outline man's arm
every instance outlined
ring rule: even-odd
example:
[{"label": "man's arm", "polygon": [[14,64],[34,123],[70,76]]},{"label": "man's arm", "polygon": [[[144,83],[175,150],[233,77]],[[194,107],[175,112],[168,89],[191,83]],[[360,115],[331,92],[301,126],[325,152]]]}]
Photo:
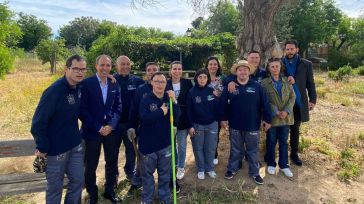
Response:
[{"label": "man's arm", "polygon": [[307,69],[307,73],[306,86],[309,98],[309,102],[313,104],[316,104],[317,97],[315,85],[313,74],[312,63],[310,62],[308,62]]},{"label": "man's arm", "polygon": [[110,115],[111,117],[110,121],[107,123],[113,128],[111,129],[115,130],[119,122],[122,109],[122,105],[120,93],[120,88],[118,84],[117,83],[116,88],[115,99],[114,100],[110,111],[111,111]]},{"label": "man's arm", "polygon": [[90,110],[89,103],[92,100],[89,95],[89,92],[86,86],[83,86],[81,90],[81,102],[80,115],[79,117],[83,124],[88,125],[86,126],[90,128],[95,132],[99,132],[103,126],[102,124],[95,121],[89,111]]}]

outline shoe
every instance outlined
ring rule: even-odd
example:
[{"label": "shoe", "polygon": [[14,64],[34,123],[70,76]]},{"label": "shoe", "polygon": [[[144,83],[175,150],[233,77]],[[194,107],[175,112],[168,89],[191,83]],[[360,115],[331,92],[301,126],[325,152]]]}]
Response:
[{"label": "shoe", "polygon": [[293,154],[292,156],[292,153],[290,157],[294,164],[298,166],[302,166],[302,161],[297,154]]},{"label": "shoe", "polygon": [[272,166],[268,166],[267,169],[268,174],[275,175],[276,171],[276,167]]},{"label": "shoe", "polygon": [[237,172],[233,172],[228,170],[225,174],[224,178],[227,179],[232,179],[236,173]]},{"label": "shoe", "polygon": [[97,204],[98,202],[98,198],[97,197],[95,198],[89,198],[86,203],[87,204]]},{"label": "shoe", "polygon": [[243,168],[243,161],[239,161],[238,170],[239,168],[239,170]]},{"label": "shoe", "polygon": [[203,172],[198,172],[198,176],[197,174],[198,179],[202,180],[205,179],[205,173]]},{"label": "shoe", "polygon": [[103,196],[104,198],[110,200],[112,204],[113,203],[121,203],[122,201],[122,199],[118,197],[115,193],[110,193],[112,194],[108,193],[104,193]]},{"label": "shoe", "polygon": [[[176,192],[177,194],[180,193],[181,190],[180,185],[179,186],[177,179],[176,181]],[[172,194],[173,192],[173,182],[174,181],[170,180],[170,187]]]},{"label": "shoe", "polygon": [[185,171],[184,168],[178,168],[177,173],[177,179],[179,180],[183,179],[184,175],[185,175]]},{"label": "shoe", "polygon": [[284,169],[280,169],[284,174],[285,176],[289,177],[293,177],[293,173],[291,172],[290,168],[282,168]]},{"label": "shoe", "polygon": [[213,161],[213,164],[216,165],[218,164],[218,159],[216,157]]},{"label": "shoe", "polygon": [[256,176],[253,177],[255,183],[259,185],[263,185],[264,183],[263,179],[260,177],[260,175]]},{"label": "shoe", "polygon": [[214,171],[210,171],[206,173],[212,178],[215,179],[217,176],[216,172]]},{"label": "shoe", "polygon": [[127,197],[132,197],[136,192],[142,188],[141,186],[133,185],[131,185],[131,186],[127,193]]}]

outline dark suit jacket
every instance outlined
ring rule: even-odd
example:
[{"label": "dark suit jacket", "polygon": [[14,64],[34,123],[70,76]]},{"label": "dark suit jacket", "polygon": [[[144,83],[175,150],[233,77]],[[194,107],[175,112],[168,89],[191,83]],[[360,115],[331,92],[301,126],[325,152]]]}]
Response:
[{"label": "dark suit jacket", "polygon": [[309,121],[309,111],[308,102],[310,102],[316,104],[316,100],[317,98],[314,80],[313,74],[312,63],[309,61],[305,59],[301,58],[296,71],[296,75],[294,77],[300,93],[301,95],[302,106],[300,110],[301,116],[301,122],[305,122]]},{"label": "dark suit jacket", "polygon": [[81,130],[83,138],[86,140],[92,140],[98,138],[100,128],[105,125],[109,125],[113,128],[113,132],[119,128],[117,128],[119,121],[121,112],[121,108],[120,89],[118,83],[112,83],[110,79],[108,79],[108,87],[106,103],[104,105],[100,84],[96,75],[86,78],[82,83],[82,87],[81,91],[82,95],[81,103],[80,118],[82,122],[82,126]]},{"label": "dark suit jacket", "polygon": [[[180,107],[181,114],[178,121],[177,128],[180,130],[187,129],[188,127],[187,107],[187,95],[189,91],[193,86],[191,80],[181,78],[180,82],[181,84],[181,88],[180,93],[177,99],[179,107]],[[173,90],[172,81],[170,80],[168,80],[167,85],[167,90]]]}]

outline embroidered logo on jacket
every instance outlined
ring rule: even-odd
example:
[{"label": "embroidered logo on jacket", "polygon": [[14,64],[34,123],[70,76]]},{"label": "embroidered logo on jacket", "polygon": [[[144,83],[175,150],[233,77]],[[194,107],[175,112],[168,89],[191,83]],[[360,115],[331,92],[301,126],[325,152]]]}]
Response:
[{"label": "embroidered logo on jacket", "polygon": [[255,93],[255,88],[251,87],[248,87],[246,90],[246,92],[251,93]]},{"label": "embroidered logo on jacket", "polygon": [[208,101],[211,101],[215,99],[213,95],[208,95],[207,98]]},{"label": "embroidered logo on jacket", "polygon": [[71,105],[75,104],[75,99],[73,94],[69,94],[67,97],[68,103]]},{"label": "embroidered logo on jacket", "polygon": [[129,91],[137,89],[136,88],[136,86],[134,85],[128,85],[127,90]]},{"label": "embroidered logo on jacket", "polygon": [[201,103],[202,101],[200,96],[196,96],[195,99],[196,104],[197,103]]},{"label": "embroidered logo on jacket", "polygon": [[153,112],[157,110],[158,108],[157,104],[153,103],[151,104],[150,105],[150,111]]}]

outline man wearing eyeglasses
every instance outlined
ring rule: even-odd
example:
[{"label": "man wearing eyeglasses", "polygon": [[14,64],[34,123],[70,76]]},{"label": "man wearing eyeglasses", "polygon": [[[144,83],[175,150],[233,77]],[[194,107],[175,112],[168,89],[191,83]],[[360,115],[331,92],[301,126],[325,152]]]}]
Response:
[{"label": "man wearing eyeglasses", "polygon": [[44,91],[37,107],[32,121],[31,132],[34,138],[36,145],[36,155],[42,157],[47,157],[47,165],[45,173],[47,182],[46,195],[46,203],[61,203],[64,175],[66,174],[69,181],[64,203],[76,204],[81,203],[81,194],[84,181],[83,171],[84,149],[81,143],[82,139],[79,129],[78,123],[81,101],[81,92],[78,84],[83,80],[87,70],[85,61],[80,55],[74,55],[66,60],[65,74],[64,77],[60,78]]},{"label": "man wearing eyeglasses", "polygon": [[86,144],[85,157],[85,179],[86,189],[89,195],[88,204],[97,203],[98,199],[98,188],[96,184],[96,170],[98,165],[101,149],[103,145],[105,162],[105,176],[106,180],[105,185],[105,190],[102,196],[114,203],[122,202],[121,200],[116,194],[114,190],[116,182],[116,173],[115,166],[117,165],[116,148],[116,144],[118,132],[118,127],[121,111],[120,89],[118,83],[113,83],[108,77],[112,67],[112,62],[111,57],[104,55],[99,55],[96,60],[96,74],[84,80],[82,90],[82,94],[80,118],[82,122],[81,132]]}]

